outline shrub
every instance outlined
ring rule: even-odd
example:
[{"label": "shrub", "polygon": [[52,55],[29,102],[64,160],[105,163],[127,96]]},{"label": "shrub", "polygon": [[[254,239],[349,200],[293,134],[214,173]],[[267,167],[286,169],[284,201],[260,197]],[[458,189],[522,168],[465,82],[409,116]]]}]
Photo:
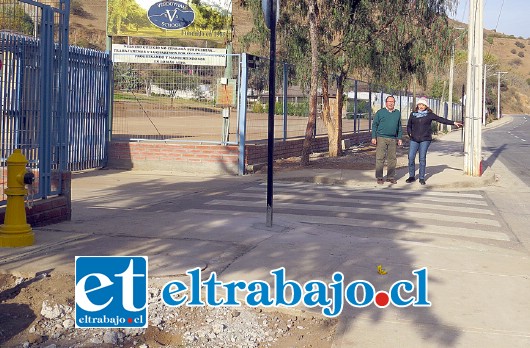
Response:
[{"label": "shrub", "polygon": [[525,55],[523,51],[520,51],[518,54],[519,57],[523,58]]},{"label": "shrub", "polygon": [[489,124],[496,120],[497,120],[497,116],[492,112],[488,112],[486,119],[486,123]]},{"label": "shrub", "polygon": [[525,48],[525,44],[519,41],[516,41],[515,45],[520,48],[523,49]]},{"label": "shrub", "polygon": [[251,109],[253,113],[264,113],[266,110],[265,106],[258,101],[259,102],[255,102],[252,106]]},{"label": "shrub", "polygon": [[[302,116],[307,117],[309,114],[309,103],[307,102],[302,102],[294,103],[288,102],[287,105],[287,115],[292,116]],[[283,102],[276,102],[275,105],[275,114],[278,115],[283,115]]]},{"label": "shrub", "polygon": [[[357,113],[368,113],[370,109],[370,104],[368,100],[358,100],[357,103]],[[353,99],[350,99],[348,102],[346,111],[349,113],[352,113],[354,112],[354,107],[355,105]],[[351,116],[351,118],[353,118],[353,114]]]},{"label": "shrub", "polygon": [[517,52],[517,50],[516,49],[512,49],[511,52],[512,54],[516,54]]},{"label": "shrub", "polygon": [[433,136],[434,135],[438,134],[438,131],[439,127],[438,122],[435,121],[431,123],[431,128]]},{"label": "shrub", "polygon": [[72,14],[90,19],[95,19],[95,17],[91,14],[84,10],[81,0],[73,0],[71,3],[70,9]]},{"label": "shrub", "polygon": [[493,36],[488,36],[486,39],[486,40],[490,45],[493,44]]},{"label": "shrub", "polygon": [[522,60],[519,58],[515,58],[511,60],[510,59],[509,65],[515,66],[519,66],[522,65]]}]

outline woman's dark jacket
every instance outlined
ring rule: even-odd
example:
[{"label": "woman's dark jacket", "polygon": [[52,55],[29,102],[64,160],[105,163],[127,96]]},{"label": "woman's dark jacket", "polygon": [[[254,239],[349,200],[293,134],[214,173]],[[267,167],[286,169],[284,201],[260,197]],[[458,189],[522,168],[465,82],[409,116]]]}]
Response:
[{"label": "woman's dark jacket", "polygon": [[437,115],[432,112],[427,113],[427,115],[422,117],[417,117],[413,111],[409,117],[407,125],[407,132],[410,138],[416,142],[427,141],[432,141],[432,130],[431,125],[432,121],[436,121],[443,124],[454,125],[454,121],[446,119]]}]

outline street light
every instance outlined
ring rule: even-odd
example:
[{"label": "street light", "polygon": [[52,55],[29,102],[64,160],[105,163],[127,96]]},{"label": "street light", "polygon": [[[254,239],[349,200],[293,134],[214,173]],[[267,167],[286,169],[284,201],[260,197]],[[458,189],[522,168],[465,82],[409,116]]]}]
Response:
[{"label": "street light", "polygon": [[[483,97],[482,116],[482,124],[486,126],[487,121],[486,117],[487,111],[486,107],[487,89],[488,65],[484,63],[483,82]],[[494,66],[489,66],[490,68]],[[490,75],[488,76],[492,76],[494,75]]]},{"label": "street light", "polygon": [[498,77],[498,87],[497,104],[497,117],[499,120],[502,116],[500,102],[501,98],[500,100],[500,78],[501,74],[507,74],[507,72],[502,72],[498,71],[497,73]]}]

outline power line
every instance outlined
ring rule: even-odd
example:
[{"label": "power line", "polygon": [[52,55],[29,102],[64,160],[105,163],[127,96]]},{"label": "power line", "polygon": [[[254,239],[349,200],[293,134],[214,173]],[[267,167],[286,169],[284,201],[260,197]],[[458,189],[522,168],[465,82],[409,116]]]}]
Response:
[{"label": "power line", "polygon": [[[504,0],[502,0],[501,8],[500,8],[498,17],[496,25],[494,29],[493,29],[496,33],[498,28],[498,27],[502,13],[503,8],[504,4]],[[493,47],[493,41],[489,42],[489,46],[488,49],[487,54],[490,54]]]},{"label": "power line", "polygon": [[[462,12],[462,17],[461,22],[464,22],[465,20],[466,13],[466,9],[469,9],[469,0],[466,0],[463,13]],[[468,15],[469,17],[469,14]]]},{"label": "power line", "polygon": [[495,30],[496,32],[500,21],[500,18],[502,13],[504,2],[504,0],[503,0],[501,6],[499,13],[499,14],[495,28]]}]

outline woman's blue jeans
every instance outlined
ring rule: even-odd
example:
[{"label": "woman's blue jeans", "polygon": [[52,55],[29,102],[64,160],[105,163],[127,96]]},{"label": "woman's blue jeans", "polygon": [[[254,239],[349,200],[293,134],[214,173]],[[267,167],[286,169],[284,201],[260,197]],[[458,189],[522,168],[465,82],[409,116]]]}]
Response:
[{"label": "woman's blue jeans", "polygon": [[420,163],[419,172],[419,179],[425,179],[426,163],[426,159],[427,151],[430,145],[431,141],[427,141],[417,142],[410,139],[409,149],[409,153],[408,157],[409,161],[408,165],[409,171],[409,177],[415,177],[415,160],[416,154],[419,150],[419,165]]}]

